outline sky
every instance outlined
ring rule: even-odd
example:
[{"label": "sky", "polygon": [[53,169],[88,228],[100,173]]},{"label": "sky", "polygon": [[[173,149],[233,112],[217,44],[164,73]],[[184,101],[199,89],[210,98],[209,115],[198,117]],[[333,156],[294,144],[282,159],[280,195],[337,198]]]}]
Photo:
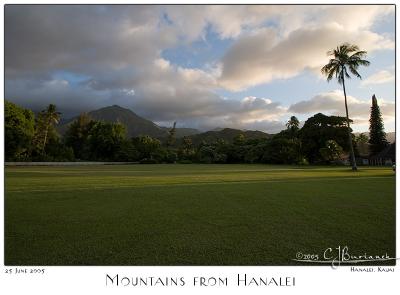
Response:
[{"label": "sky", "polygon": [[340,84],[333,80],[328,83],[319,69],[329,61],[328,51],[345,42],[358,45],[361,50],[366,50],[370,66],[358,68],[363,79],[354,77],[346,81],[350,118],[354,121],[352,128],[358,132],[368,131],[368,122],[372,94],[377,97],[387,132],[395,130],[395,5],[127,5],[6,5],[5,13],[5,99],[38,112],[52,102],[62,113],[64,118],[70,118],[82,112],[118,104],[162,126],[171,126],[175,120],[178,127],[190,127],[205,130],[227,127],[276,133],[283,129],[288,119],[294,115],[302,121],[319,112],[330,115],[345,115],[343,91]]}]

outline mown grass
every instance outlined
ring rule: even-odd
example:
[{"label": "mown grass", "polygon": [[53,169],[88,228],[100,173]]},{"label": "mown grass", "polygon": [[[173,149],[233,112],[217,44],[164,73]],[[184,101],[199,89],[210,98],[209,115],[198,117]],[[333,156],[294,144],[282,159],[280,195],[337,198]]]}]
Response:
[{"label": "mown grass", "polygon": [[256,165],[121,165],[115,166],[44,167],[6,167],[5,176],[5,264],[10,265],[287,265],[306,264],[293,261],[297,252],[319,254],[328,247],[347,246],[354,254],[389,255],[395,257],[395,177],[390,168],[363,168],[355,174],[345,167],[300,167]]}]

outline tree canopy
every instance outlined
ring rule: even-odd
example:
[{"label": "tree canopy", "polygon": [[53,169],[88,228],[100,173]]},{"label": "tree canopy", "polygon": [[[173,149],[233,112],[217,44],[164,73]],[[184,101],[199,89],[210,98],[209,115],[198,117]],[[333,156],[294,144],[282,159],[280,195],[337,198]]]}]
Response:
[{"label": "tree canopy", "polygon": [[31,142],[34,136],[35,128],[35,124],[34,115],[32,111],[22,108],[6,100],[5,101],[5,119],[5,156],[6,160],[24,160],[29,158],[30,150],[31,146]]},{"label": "tree canopy", "polygon": [[231,129],[226,130],[230,135],[222,139],[212,132],[212,136],[203,136],[201,142],[196,142],[192,139],[199,139],[198,135],[186,136],[172,144],[171,137],[160,139],[146,135],[129,138],[126,133],[126,127],[122,124],[94,120],[84,112],[70,123],[64,136],[59,135],[56,130],[55,125],[60,118],[55,107],[49,106],[35,117],[33,112],[19,107],[7,101],[5,109],[6,152],[6,160],[41,161],[71,161],[75,160],[92,161],[123,161],[149,163],[264,163],[279,164],[336,163],[340,155],[349,151],[349,145],[347,139],[346,117],[329,116],[319,113],[307,119],[301,129],[299,120],[294,116],[289,119],[284,130],[274,135],[261,137],[257,132],[242,131]]},{"label": "tree canopy", "polygon": [[302,150],[309,161],[314,163],[324,161],[320,153],[320,149],[325,147],[328,140],[333,140],[347,152],[350,150],[347,138],[347,131],[346,118],[337,116],[327,116],[319,113],[306,120],[300,132],[300,135],[302,143]]}]

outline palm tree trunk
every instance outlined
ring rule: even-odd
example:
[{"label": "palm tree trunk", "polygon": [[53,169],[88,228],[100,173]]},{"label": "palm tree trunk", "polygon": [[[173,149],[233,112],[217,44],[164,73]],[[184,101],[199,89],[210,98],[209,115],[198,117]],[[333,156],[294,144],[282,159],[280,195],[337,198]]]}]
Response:
[{"label": "palm tree trunk", "polygon": [[46,128],[45,134],[43,142],[42,151],[43,154],[44,152],[44,151],[46,144],[47,138],[48,128]]},{"label": "palm tree trunk", "polygon": [[349,118],[348,112],[347,99],[345,86],[344,77],[342,81],[342,82],[345,100],[346,119],[347,125],[350,150],[350,156],[352,168],[353,171],[357,171],[357,169],[354,152],[352,140]]}]

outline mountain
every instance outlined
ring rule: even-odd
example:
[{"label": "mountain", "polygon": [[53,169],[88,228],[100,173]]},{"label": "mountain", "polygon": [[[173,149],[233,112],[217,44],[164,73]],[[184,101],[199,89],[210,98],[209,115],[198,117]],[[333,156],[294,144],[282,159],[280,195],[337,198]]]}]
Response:
[{"label": "mountain", "polygon": [[272,135],[259,131],[254,131],[246,130],[246,131],[235,129],[228,128],[224,128],[224,129],[216,131],[215,130],[202,133],[190,136],[194,145],[198,145],[203,141],[210,143],[217,141],[218,139],[222,139],[228,142],[232,142],[235,137],[243,133],[246,139],[270,138]]},{"label": "mountain", "polygon": [[[89,112],[88,114],[92,119],[101,121],[110,122],[119,122],[126,126],[127,134],[128,137],[135,137],[141,135],[147,135],[158,138],[165,137],[168,135],[167,130],[160,127],[151,121],[143,118],[139,116],[132,111],[128,109],[115,105],[113,105]],[[76,117],[68,122],[60,126],[58,129],[61,134],[65,133],[68,127],[76,118]]]},{"label": "mountain", "polygon": [[92,119],[108,122],[119,122],[126,126],[127,132],[127,137],[133,137],[141,135],[148,135],[152,137],[163,137],[167,136],[167,132],[157,125],[151,121],[143,118],[139,116],[131,110],[115,105],[106,107],[87,113]]},{"label": "mountain", "polygon": [[[129,109],[124,108],[116,105],[113,105],[89,112],[88,114],[92,119],[107,122],[119,122],[126,126],[128,137],[135,137],[141,135],[148,135],[157,138],[163,138],[168,136],[168,131],[172,128],[168,127],[160,127],[153,122],[142,117],[141,117]],[[197,129],[189,128],[176,128],[176,138],[200,133]],[[65,134],[65,133],[69,126],[77,117],[61,122],[57,128],[60,134]]]}]

